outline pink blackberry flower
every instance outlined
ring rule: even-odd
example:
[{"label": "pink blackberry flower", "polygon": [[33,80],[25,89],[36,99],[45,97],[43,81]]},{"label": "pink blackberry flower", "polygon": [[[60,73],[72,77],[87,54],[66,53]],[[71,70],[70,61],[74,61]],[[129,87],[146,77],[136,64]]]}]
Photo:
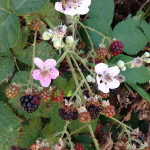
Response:
[{"label": "pink blackberry flower", "polygon": [[50,85],[51,81],[51,79],[56,79],[59,75],[59,71],[55,68],[56,64],[56,61],[53,59],[47,59],[47,60],[43,62],[40,58],[34,58],[34,62],[39,68],[40,69],[36,69],[34,70],[32,75],[35,80],[39,80],[42,86],[44,87],[48,87]]}]

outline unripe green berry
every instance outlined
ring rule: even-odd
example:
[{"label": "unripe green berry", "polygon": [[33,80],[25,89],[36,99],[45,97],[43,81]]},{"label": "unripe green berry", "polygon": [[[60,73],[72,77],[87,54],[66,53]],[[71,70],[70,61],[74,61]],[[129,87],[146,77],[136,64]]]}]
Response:
[{"label": "unripe green berry", "polygon": [[62,47],[61,40],[57,40],[53,42],[53,46],[57,49],[58,49]]},{"label": "unripe green berry", "polygon": [[95,83],[96,82],[94,78],[92,79],[92,83]]},{"label": "unripe green berry", "polygon": [[86,78],[86,79],[88,82],[92,82],[93,79],[91,75],[88,75]]},{"label": "unripe green berry", "polygon": [[121,60],[120,59],[117,63],[117,64],[119,68],[123,68],[124,66],[124,62]]},{"label": "unripe green berry", "polygon": [[67,36],[66,39],[66,43],[70,45],[72,45],[74,41],[74,38],[71,36]]},{"label": "unripe green berry", "polygon": [[120,69],[123,71],[127,70],[126,69],[125,65],[123,68]]}]

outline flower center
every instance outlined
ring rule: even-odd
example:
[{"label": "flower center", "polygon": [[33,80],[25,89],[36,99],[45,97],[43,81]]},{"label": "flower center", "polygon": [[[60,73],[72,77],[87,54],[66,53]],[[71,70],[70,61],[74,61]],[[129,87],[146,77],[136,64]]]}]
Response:
[{"label": "flower center", "polygon": [[40,73],[40,76],[42,76],[42,78],[46,78],[50,76],[50,70],[44,68]]},{"label": "flower center", "polygon": [[76,9],[77,7],[81,7],[79,6],[81,5],[83,0],[67,0],[66,3],[70,8],[72,7]]},{"label": "flower center", "polygon": [[59,25],[55,28],[54,32],[54,36],[57,38],[63,38],[66,33],[66,30],[64,26],[60,25]]},{"label": "flower center", "polygon": [[101,78],[100,83],[108,84],[106,83],[111,82],[113,81],[113,80],[112,76],[108,73],[104,72],[103,75],[100,75]]}]

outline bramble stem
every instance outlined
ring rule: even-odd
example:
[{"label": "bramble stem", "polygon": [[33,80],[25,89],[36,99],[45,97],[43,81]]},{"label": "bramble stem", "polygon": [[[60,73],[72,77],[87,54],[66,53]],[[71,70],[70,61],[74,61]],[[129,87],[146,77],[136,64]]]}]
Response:
[{"label": "bramble stem", "polygon": [[68,121],[66,121],[66,123],[64,127],[64,129],[62,133],[61,138],[62,139],[67,130],[67,128],[70,122]]},{"label": "bramble stem", "polygon": [[92,137],[93,141],[95,145],[96,150],[100,150],[99,145],[97,139],[96,139],[91,126],[91,123],[89,123],[88,126],[90,133]]},{"label": "bramble stem", "polygon": [[93,96],[92,91],[88,83],[87,82],[87,81],[84,76],[81,70],[73,56],[71,54],[71,57],[73,60],[78,69],[79,72],[87,87],[92,97],[92,94]]},{"label": "bramble stem", "polygon": [[[78,81],[76,73],[71,61],[69,54],[66,54],[67,61],[70,67],[72,74],[73,77],[75,82],[77,88],[79,85],[80,85]],[[84,105],[85,102],[84,97],[82,92],[80,88],[79,93],[81,97],[81,99]],[[64,50],[65,51],[67,51],[65,47]]]},{"label": "bramble stem", "polygon": [[33,49],[32,62],[32,68],[30,73],[29,82],[28,84],[30,84],[30,80],[31,82],[31,90],[32,88],[33,83],[32,85],[33,81],[32,74],[35,68],[34,60],[35,56],[35,48],[37,35],[37,30],[34,35]]}]

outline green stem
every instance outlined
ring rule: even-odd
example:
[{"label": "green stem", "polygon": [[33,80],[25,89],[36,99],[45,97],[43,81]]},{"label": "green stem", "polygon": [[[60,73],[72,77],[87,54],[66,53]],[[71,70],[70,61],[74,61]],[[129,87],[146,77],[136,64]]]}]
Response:
[{"label": "green stem", "polygon": [[91,126],[91,123],[89,123],[88,126],[90,133],[92,137],[93,141],[95,145],[96,150],[100,150],[99,145],[97,139],[96,139]]},{"label": "green stem", "polygon": [[64,135],[67,131],[67,128],[70,122],[68,121],[66,121],[66,123],[64,127],[64,129],[62,133],[61,138],[62,139]]},{"label": "green stem", "polygon": [[[76,73],[71,61],[69,54],[66,54],[66,58],[71,70],[72,74],[73,77],[75,82],[77,88],[79,85],[80,85],[78,81]],[[80,94],[83,104],[85,103],[84,97],[82,92],[80,88],[79,93]],[[65,47],[64,50],[65,51],[67,51]]]},{"label": "green stem", "polygon": [[31,88],[32,90],[33,81],[32,74],[35,68],[34,60],[35,56],[35,48],[37,35],[37,30],[34,35],[33,49],[32,62],[32,68],[30,74],[29,81],[29,85],[31,81]]},{"label": "green stem", "polygon": [[53,31],[54,29],[54,27],[47,17],[45,16],[45,12],[44,11],[40,11],[39,13],[40,15],[43,19],[49,26]]},{"label": "green stem", "polygon": [[66,52],[68,51],[64,52],[62,56],[61,56],[57,62],[57,65],[63,60],[68,52]]},{"label": "green stem", "polygon": [[85,61],[79,56],[74,52],[72,51],[69,52],[72,53],[74,55],[76,55],[74,56],[78,58],[77,59],[81,61],[81,62],[88,71],[95,77],[97,76],[87,67],[87,66]]},{"label": "green stem", "polygon": [[66,131],[66,134],[69,141],[70,147],[71,145],[71,150],[74,150],[73,143],[72,145],[71,138],[70,134]]},{"label": "green stem", "polygon": [[79,72],[87,87],[92,97],[92,94],[93,96],[92,91],[88,83],[87,82],[87,81],[84,76],[81,70],[73,56],[71,54],[71,57],[73,60],[78,69]]}]

